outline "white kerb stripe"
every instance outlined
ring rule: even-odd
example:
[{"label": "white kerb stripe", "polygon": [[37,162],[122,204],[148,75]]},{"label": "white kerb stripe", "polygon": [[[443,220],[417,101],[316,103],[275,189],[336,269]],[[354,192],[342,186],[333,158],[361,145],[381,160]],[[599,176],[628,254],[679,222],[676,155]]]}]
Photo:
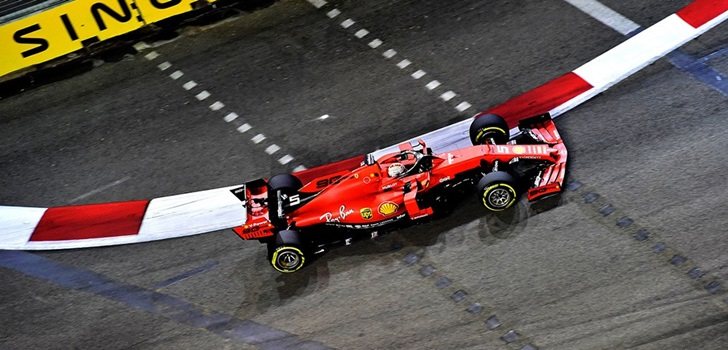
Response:
[{"label": "white kerb stripe", "polygon": [[397,53],[398,52],[392,49],[389,49],[382,53],[382,54],[385,58],[390,59],[396,55]]},{"label": "white kerb stripe", "polygon": [[6,206],[0,206],[0,249],[23,249],[43,216],[47,208],[20,207]]},{"label": "white kerb stripe", "polygon": [[604,24],[624,35],[626,35],[640,28],[639,25],[596,0],[564,0],[568,3],[572,5]]},{"label": "white kerb stripe", "polygon": [[330,18],[334,18],[338,16],[341,12],[337,9],[332,9],[331,11],[327,12],[327,16]]},{"label": "white kerb stripe", "polygon": [[184,75],[184,73],[178,70],[169,75],[171,79],[176,80],[180,78]]},{"label": "white kerb stripe", "polygon": [[573,71],[598,90],[604,90],[640,69],[662,57],[666,54],[693,38],[696,30],[676,15],[672,15],[663,20]]},{"label": "white kerb stripe", "polygon": [[159,55],[156,51],[152,51],[145,55],[145,58],[150,61],[155,59],[160,56]]},{"label": "white kerb stripe", "polygon": [[229,187],[153,199],[149,204],[142,222],[139,235],[142,241],[185,236],[229,228],[242,224],[246,221],[246,211],[238,199],[229,191],[237,186]]},{"label": "white kerb stripe", "polygon": [[250,140],[256,144],[257,144],[265,140],[267,138],[262,134],[257,134]]}]

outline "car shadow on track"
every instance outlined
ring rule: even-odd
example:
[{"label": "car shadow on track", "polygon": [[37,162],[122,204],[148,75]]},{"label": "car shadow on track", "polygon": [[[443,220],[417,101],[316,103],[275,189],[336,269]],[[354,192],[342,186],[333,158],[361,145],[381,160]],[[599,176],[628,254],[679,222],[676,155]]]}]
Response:
[{"label": "car shadow on track", "polygon": [[[481,245],[486,248],[516,237],[525,230],[534,217],[561,204],[561,197],[557,196],[534,203],[528,204],[526,200],[520,201],[514,208],[498,213],[487,212],[479,205],[473,195],[466,195],[454,208],[452,213],[444,217],[387,233],[374,239],[356,242],[350,246],[338,247],[307,262],[307,266],[297,272],[288,274],[279,274],[271,269],[260,268],[251,272],[249,268],[241,266],[239,270],[244,273],[257,275],[247,277],[245,300],[240,303],[239,313],[248,313],[252,311],[262,312],[270,308],[278,307],[305,295],[320,292],[328,288],[332,275],[343,274],[356,274],[356,270],[374,266],[384,267],[401,262],[406,253],[423,249],[437,249],[441,252],[449,248],[455,248],[464,246]],[[263,248],[254,259],[264,261],[268,258]]]}]

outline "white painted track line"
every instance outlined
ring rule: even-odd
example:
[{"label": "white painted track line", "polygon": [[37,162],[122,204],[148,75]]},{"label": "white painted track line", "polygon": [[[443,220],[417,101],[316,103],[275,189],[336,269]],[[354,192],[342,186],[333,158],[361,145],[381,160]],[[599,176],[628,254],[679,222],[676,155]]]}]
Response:
[{"label": "white painted track line", "polygon": [[[390,59],[396,56],[398,52],[392,48],[388,48],[382,52],[382,56],[387,59]],[[432,91],[443,85],[439,81],[432,79],[425,86],[428,90]],[[452,91],[448,91],[440,95],[440,99],[447,102],[454,98],[457,94]],[[370,48],[376,49],[383,45],[384,43],[381,39],[376,38],[367,43]],[[354,33],[354,36],[360,39],[369,36],[370,33],[367,29],[361,28]],[[424,70],[419,69],[412,73],[411,72],[411,77],[417,81],[427,74]],[[462,101],[455,108],[461,113],[473,106],[470,103]],[[348,28],[357,23],[351,18],[347,18],[339,23],[340,26],[344,28]],[[404,69],[410,66],[413,63],[407,59],[401,59],[396,65],[399,69]],[[339,9],[335,8],[326,12],[327,16],[332,19],[341,15],[342,13]],[[312,0],[307,0],[318,7]],[[577,1],[581,0],[573,0]]]},{"label": "white painted track line", "polygon": [[279,163],[283,165],[285,165],[291,162],[294,158],[290,155],[287,154],[279,159],[278,160]]},{"label": "white painted track line", "polygon": [[[271,143],[264,150],[270,157],[278,152],[282,149],[278,144]],[[220,101],[215,101],[207,107],[214,112],[222,111],[226,107],[224,103]],[[194,96],[199,101],[205,101],[213,95],[207,90],[202,90]],[[292,155],[286,154],[276,160],[282,165],[286,165],[295,159]],[[258,133],[250,139],[254,144],[259,144],[268,139],[262,133]],[[157,64],[157,68],[161,71],[166,71],[174,66],[168,60]],[[239,118],[238,114],[233,112],[229,112],[222,118],[225,122],[229,123]],[[193,80],[188,80],[182,86],[185,90],[190,91],[199,85]],[[245,133],[251,130],[252,126],[248,123],[244,123],[235,129],[240,133]],[[151,61],[158,58],[162,55],[155,51],[151,51],[144,56],[147,60]],[[178,80],[185,75],[181,70],[176,70],[168,76],[174,80]],[[369,35],[369,31],[362,28],[355,32],[355,36],[361,39]],[[307,0],[316,7],[324,6],[327,2],[323,0]],[[346,19],[341,23],[341,27],[348,28],[356,23],[351,19]],[[341,12],[335,8],[327,13],[331,18],[338,16]],[[380,46],[383,41],[376,39],[368,44],[373,48]],[[390,49],[384,55],[389,58],[395,56],[396,52]],[[143,43],[137,43],[138,50],[149,48],[149,46]],[[295,167],[294,171],[306,170],[305,166],[300,164]],[[326,113],[317,119],[322,121],[331,117]]]},{"label": "white painted track line", "polygon": [[211,95],[208,91],[204,90],[203,90],[195,96],[199,101],[203,101],[210,97]]},{"label": "white painted track line", "polygon": [[208,107],[213,111],[218,111],[225,107],[225,106],[222,102],[218,101],[217,101]]},{"label": "white painted track line", "polygon": [[429,90],[433,90],[440,86],[441,84],[440,82],[436,80],[433,80],[426,84],[426,88]]},{"label": "white painted track line", "polygon": [[266,153],[270,155],[271,155],[275,153],[280,150],[280,147],[275,144],[271,144],[273,145],[268,146],[265,150]]},{"label": "white painted track line", "polygon": [[439,97],[445,101],[449,101],[456,96],[456,95],[457,94],[452,91],[448,91],[444,93]]},{"label": "white painted track line", "polygon": [[368,43],[368,44],[370,47],[374,49],[382,45],[383,44],[382,40],[379,39],[375,39]]},{"label": "white painted track line", "polygon": [[170,78],[174,80],[178,80],[180,78],[184,75],[184,73],[178,70],[169,75]]},{"label": "white painted track line", "polygon": [[463,112],[467,110],[473,106],[469,103],[464,101],[465,102],[462,102],[455,107],[459,112]]},{"label": "white painted track line", "polygon": [[183,88],[188,91],[194,88],[198,85],[195,81],[191,80],[187,82],[183,85]]},{"label": "white painted track line", "polygon": [[150,46],[144,42],[137,42],[137,43],[133,45],[134,49],[139,52],[140,52],[146,49],[151,48],[151,46]]},{"label": "white painted track line", "polygon": [[110,188],[118,185],[123,183],[127,181],[132,178],[130,176],[126,176],[109,184],[105,185],[86,193],[79,196],[69,201],[69,203],[75,203],[81,200],[96,194],[104,191]]},{"label": "white painted track line", "polygon": [[237,113],[231,112],[224,117],[224,121],[228,122],[228,123],[233,121],[239,117]]},{"label": "white painted track line", "polygon": [[237,128],[237,131],[241,133],[244,133],[252,129],[252,126],[247,123],[244,124]]},{"label": "white painted track line", "polygon": [[348,28],[354,24],[355,22],[351,19],[347,19],[343,21],[342,21],[340,25],[344,28]]},{"label": "white painted track line", "polygon": [[595,19],[624,35],[631,33],[640,28],[639,25],[608,7],[596,0],[564,0]]},{"label": "white painted track line", "polygon": [[422,70],[418,70],[411,74],[412,78],[416,79],[420,79],[421,78],[427,73]]},{"label": "white painted track line", "polygon": [[382,54],[385,58],[390,59],[396,55],[397,53],[398,52],[392,49],[389,49],[382,53]]},{"label": "white painted track line", "polygon": [[159,55],[156,51],[152,51],[145,55],[145,58],[150,61],[153,60],[160,56]]},{"label": "white painted track line", "polygon": [[324,0],[308,0],[308,2],[312,4],[314,7],[319,8],[320,8],[326,5],[328,3]]}]

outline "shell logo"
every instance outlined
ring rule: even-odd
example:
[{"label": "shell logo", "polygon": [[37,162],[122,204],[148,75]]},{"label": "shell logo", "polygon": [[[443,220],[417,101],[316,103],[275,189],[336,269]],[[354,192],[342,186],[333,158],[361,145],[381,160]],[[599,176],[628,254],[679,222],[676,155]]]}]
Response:
[{"label": "shell logo", "polygon": [[380,204],[378,208],[378,212],[382,215],[386,216],[394,214],[399,209],[398,205],[392,202],[385,202],[381,204]]},{"label": "shell logo", "polygon": [[518,154],[522,154],[526,152],[526,151],[525,147],[518,145],[517,145],[512,148],[513,153]]}]

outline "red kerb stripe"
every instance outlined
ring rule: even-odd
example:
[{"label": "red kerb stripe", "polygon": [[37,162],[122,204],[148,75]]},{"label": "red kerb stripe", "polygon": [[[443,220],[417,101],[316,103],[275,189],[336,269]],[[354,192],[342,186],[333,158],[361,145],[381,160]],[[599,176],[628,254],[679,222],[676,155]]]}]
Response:
[{"label": "red kerb stripe", "polygon": [[138,234],[149,200],[132,201],[85,205],[56,207],[47,209],[31,237],[30,241],[52,241],[112,237]]},{"label": "red kerb stripe", "polygon": [[679,11],[676,14],[683,19],[683,20],[695,28],[697,28],[701,26],[725,12],[728,11],[728,0],[696,0]]},{"label": "red kerb stripe", "polygon": [[508,122],[510,127],[514,127],[517,123],[521,119],[546,113],[552,109],[587,91],[593,87],[590,84],[573,72],[569,72],[540,86],[513,98],[480,114],[492,113],[501,116]]}]

